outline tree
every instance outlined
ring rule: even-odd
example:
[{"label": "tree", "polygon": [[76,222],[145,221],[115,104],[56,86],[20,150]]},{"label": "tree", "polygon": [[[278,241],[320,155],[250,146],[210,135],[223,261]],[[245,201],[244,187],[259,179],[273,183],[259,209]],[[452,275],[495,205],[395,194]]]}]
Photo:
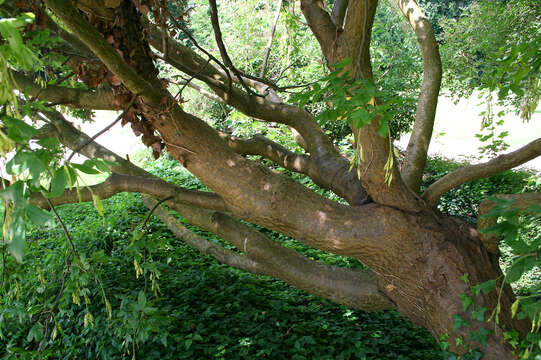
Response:
[{"label": "tree", "polygon": [[[21,20],[23,11],[34,13],[35,22],[23,21],[25,37],[34,38],[46,29],[52,37],[40,50],[41,58],[54,58],[57,66],[36,75],[51,75],[67,66],[80,80],[69,84],[63,75],[44,88],[36,84],[33,63],[22,65],[4,78],[14,90],[3,101],[3,121],[7,132],[5,150],[18,149],[7,170],[14,175],[29,171],[29,178],[14,182],[2,196],[12,207],[7,232],[13,254],[21,254],[19,219],[38,212],[20,209],[26,200],[48,210],[59,204],[105,198],[122,191],[145,193],[144,202],[183,241],[226,264],[254,273],[271,275],[292,285],[344,305],[369,311],[395,308],[418,325],[428,328],[437,338],[448,334],[452,352],[465,353],[468,341],[484,350],[486,359],[514,358],[511,347],[503,340],[506,329],[528,332],[528,324],[511,317],[512,292],[508,285],[498,283],[499,292],[480,293],[475,302],[488,310],[484,318],[472,320],[470,329],[456,326],[456,316],[468,317],[459,297],[470,289],[464,274],[472,285],[499,278],[498,250],[483,243],[478,231],[469,224],[441,214],[435,208],[441,195],[465,182],[493,175],[521,164],[541,154],[541,138],[513,152],[483,164],[461,168],[440,179],[420,194],[420,185],[431,137],[442,74],[440,55],[431,25],[414,0],[396,0],[396,5],[406,17],[419,42],[424,72],[412,136],[401,168],[396,161],[388,131],[387,105],[377,97],[370,56],[370,41],[377,0],[335,1],[330,13],[321,0],[301,0],[302,13],[319,44],[329,70],[336,70],[329,77],[345,110],[354,134],[358,171],[350,171],[350,161],[340,153],[309,112],[280,98],[281,89],[271,82],[243,73],[234,65],[223,41],[216,0],[209,0],[210,20],[219,52],[219,58],[198,45],[186,29],[182,13],[171,14],[167,1],[96,0],[90,1],[49,0],[29,2],[7,0],[1,5],[4,12]],[[78,131],[58,109],[123,109],[122,118],[158,156],[164,148],[212,191],[198,193],[158,179],[94,142],[92,138]],[[216,130],[181,107],[181,97],[167,92],[167,80],[159,78],[156,62],[164,62],[188,75],[187,87],[194,78],[206,84],[208,89],[195,87],[202,94],[222,102],[259,121],[287,125],[304,153],[298,154],[265,137],[239,138]],[[285,234],[316,248],[358,259],[371,269],[360,271],[320,264],[273,241],[245,223],[255,224]],[[248,157],[255,154],[291,171],[307,175],[319,186],[333,191],[348,204],[328,200],[291,179]],[[51,136],[57,139],[65,146],[92,159],[101,158],[115,163],[93,161],[76,166],[35,154],[50,149]],[[84,171],[109,165],[114,173],[104,182],[89,188],[65,190],[76,169]],[[195,225],[219,236],[238,250],[234,251],[194,236],[159,205],[163,202]],[[29,130],[15,116],[13,95],[18,93],[21,106],[28,116],[46,123],[37,131]],[[482,338],[472,338],[471,331],[482,330],[485,318],[501,303],[499,322]],[[174,39],[173,31],[182,32],[200,53]],[[8,63],[18,63],[16,46],[3,59]],[[38,150],[31,151],[27,144],[29,139],[40,139]],[[51,179],[47,189],[40,184],[42,176]],[[48,167],[59,168],[47,175]]]}]

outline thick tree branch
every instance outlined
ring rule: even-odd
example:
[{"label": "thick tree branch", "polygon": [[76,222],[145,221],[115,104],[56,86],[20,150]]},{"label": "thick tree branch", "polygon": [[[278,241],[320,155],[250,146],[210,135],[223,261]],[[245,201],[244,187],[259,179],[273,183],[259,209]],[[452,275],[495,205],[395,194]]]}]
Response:
[{"label": "thick tree branch", "polygon": [[220,133],[220,137],[225,140],[229,147],[239,154],[244,155],[258,155],[268,159],[289,170],[300,173],[308,174],[311,160],[309,156],[295,153],[287,149],[281,145],[272,141],[260,134],[248,139],[239,138],[225,133]]},{"label": "thick tree branch", "polygon": [[[334,44],[338,36],[338,29],[333,22],[329,14],[325,9],[324,1],[320,0],[301,0],[301,9],[308,22],[308,24],[320,44],[324,44],[328,47]],[[329,65],[333,64],[332,61]],[[326,55],[327,61],[328,59]]]},{"label": "thick tree branch", "polygon": [[[170,198],[174,201],[193,206],[221,211],[228,211],[224,203],[216,194],[186,189],[180,186],[172,184],[157,178],[150,178],[138,176],[113,173],[103,182],[89,187],[81,187],[78,191],[75,189],[65,191],[61,196],[49,199],[54,206],[71,203],[93,201],[92,195],[96,195],[103,199],[109,198],[120,192],[136,192],[154,196],[158,198]],[[45,208],[49,207],[48,199],[37,193],[32,193],[31,202],[40,207]]]},{"label": "thick tree branch", "polygon": [[[328,299],[356,308],[367,310],[379,310],[395,307],[380,290],[374,274],[369,271],[357,271],[320,264],[273,242],[262,234],[242,224],[225,214],[212,210],[206,210],[200,207],[219,209],[222,203],[215,195],[181,190],[176,186],[154,178],[145,178],[114,174],[108,179],[109,183],[115,182],[126,191],[140,191],[153,194],[164,199],[174,193],[178,198],[171,199],[167,204],[187,218],[189,222],[206,230],[216,233],[246,253],[246,256],[239,255],[200,238],[195,237],[183,227],[179,227],[178,221],[161,209],[157,209],[155,214],[162,219],[175,234],[192,246],[206,254],[210,254],[221,262],[254,273],[265,274],[279,278],[295,286]],[[109,151],[93,141],[80,151],[87,156],[97,156],[120,163],[116,169],[127,173],[145,176],[153,176]],[[53,122],[60,133],[62,142],[73,148],[79,147],[79,143],[87,143],[89,137],[82,134],[58,114]],[[98,193],[104,198],[109,186],[100,184],[93,188],[93,192]],[[83,188],[80,193],[86,199],[91,200],[91,193]],[[157,201],[144,197],[146,205],[152,207]],[[60,203],[63,198],[51,199],[56,203]],[[349,221],[344,217],[340,221]]]},{"label": "thick tree branch", "polygon": [[358,197],[363,194],[354,188],[347,187],[348,182],[354,186],[358,180],[355,172],[349,172],[344,168],[337,168],[333,169],[334,163],[330,162],[326,164],[324,161],[316,161],[313,156],[295,153],[261,135],[256,135],[249,139],[244,139],[232,136],[224,133],[220,133],[220,137],[225,140],[229,147],[239,154],[244,155],[258,155],[270,160],[279,165],[291,171],[304,174],[310,177],[315,183],[323,188],[332,190],[351,204],[360,203],[365,203],[369,199]]},{"label": "thick tree branch", "polygon": [[[221,263],[256,274],[267,274],[263,266],[243,255],[234,252],[194,234],[184,226],[174,217],[167,212],[161,205],[153,212],[157,217],[166,224],[169,229],[174,233],[176,237],[180,239],[192,247],[198,250],[203,254],[212,256]],[[147,196],[143,196],[143,201],[148,208],[151,208],[157,204],[157,201]]]},{"label": "thick tree branch", "polygon": [[118,110],[118,107],[114,105],[114,95],[112,91],[108,90],[91,90],[77,89],[50,85],[43,88],[34,82],[34,80],[18,72],[13,72],[16,88],[27,96],[37,100],[46,100],[55,104],[60,104],[80,108],[99,110]]},{"label": "thick tree branch", "polygon": [[397,5],[406,17],[417,37],[423,59],[424,77],[418,101],[415,121],[407,149],[405,159],[401,171],[405,183],[415,192],[419,191],[433,129],[442,75],[442,68],[438,45],[430,22],[414,0],[394,0]]},{"label": "thick tree branch", "polygon": [[368,311],[388,309],[395,307],[391,301],[379,290],[375,274],[370,271],[362,271],[331,266],[316,262],[290,249],[283,247],[270,239],[263,234],[241,223],[228,215],[219,212],[192,208],[169,200],[167,204],[182,215],[190,223],[218,235],[244,253],[250,260],[259,265],[258,270],[263,269],[265,274],[281,279],[296,287],[331,300],[351,307]]},{"label": "thick tree branch", "polygon": [[[169,57],[172,65],[191,76],[199,74],[196,78],[206,83],[225,103],[234,107],[248,116],[265,121],[281,123],[289,126],[300,134],[298,143],[310,153],[322,176],[328,179],[333,185],[329,188],[353,205],[359,205],[365,203],[368,197],[356,175],[348,171],[350,162],[340,154],[329,139],[317,125],[312,116],[298,107],[283,103],[281,100],[270,96],[265,98],[251,96],[236,88],[228,93],[225,84],[228,79],[211,65],[206,66],[206,60],[188,48],[168,38]],[[158,49],[162,47],[160,31],[156,28],[152,28],[150,40],[152,45]],[[254,87],[260,91],[264,90],[254,83]]]},{"label": "thick tree branch", "polygon": [[[541,193],[524,193],[522,194],[502,194],[496,195],[497,198],[507,200],[512,200],[512,207],[520,210],[520,213],[527,214],[528,209],[532,206],[539,206],[541,203]],[[486,199],[481,202],[479,209],[477,226],[479,231],[487,229],[497,224],[497,217],[485,217],[498,203],[488,199]],[[495,234],[485,234],[481,232],[480,234],[480,238],[488,252],[499,256],[499,248],[498,248],[500,237]]]},{"label": "thick tree branch", "polygon": [[462,167],[448,174],[429,186],[427,190],[423,193],[422,198],[431,206],[436,206],[439,199],[446,192],[467,182],[491,176],[520,165],[541,155],[541,138],[533,141],[521,148],[511,153],[499,156],[485,163]]},{"label": "thick tree branch", "polygon": [[141,94],[146,103],[151,106],[159,106],[164,95],[160,88],[149,83],[137,74],[135,70],[126,63],[121,56],[77,10],[70,1],[64,0],[45,0],[46,4],[55,14],[76,36],[86,44],[89,48],[107,67],[110,70],[121,79],[124,84],[135,94]]},{"label": "thick tree branch", "polygon": [[208,91],[202,87],[192,81],[193,82],[188,82],[184,83],[184,85],[196,91],[200,94],[206,97],[211,100],[218,102],[222,104],[225,104],[224,100],[220,97],[214,93]]}]

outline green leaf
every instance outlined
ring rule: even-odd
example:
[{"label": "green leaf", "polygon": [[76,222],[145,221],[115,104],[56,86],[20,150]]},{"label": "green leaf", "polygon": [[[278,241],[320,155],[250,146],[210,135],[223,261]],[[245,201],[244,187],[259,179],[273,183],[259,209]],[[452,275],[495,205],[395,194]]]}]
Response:
[{"label": "green leaf", "polygon": [[372,114],[367,111],[365,107],[360,107],[360,108],[353,110],[349,116],[352,120],[355,128],[360,128],[365,125],[370,123],[372,119]]},{"label": "green leaf", "polygon": [[380,120],[380,122],[378,130],[378,134],[383,138],[387,137],[387,136],[389,132],[389,124],[387,119],[384,118],[386,117],[382,117]]},{"label": "green leaf", "polygon": [[352,63],[352,59],[348,57],[348,58],[345,59],[331,66],[331,68],[334,68],[336,73],[336,70],[340,70],[346,67]]},{"label": "green leaf", "polygon": [[25,234],[25,225],[21,210],[17,212],[15,214],[14,212],[13,217],[8,229],[8,238],[10,241],[8,248],[10,252],[18,262],[22,262],[25,247],[26,243]]},{"label": "green leaf", "polygon": [[138,296],[138,305],[140,310],[144,309],[145,305],[146,307],[147,301],[146,296],[144,292],[143,291],[139,291]]},{"label": "green leaf", "polygon": [[31,221],[38,226],[52,225],[53,219],[52,215],[48,212],[32,204],[27,204],[25,208],[26,214]]},{"label": "green leaf", "polygon": [[30,175],[32,179],[39,179],[40,173],[46,170],[46,166],[43,161],[43,153],[36,151],[31,152],[29,151],[19,151],[6,165],[6,171],[10,174],[14,175],[18,175],[28,170]]},{"label": "green leaf", "polygon": [[483,327],[479,329],[471,332],[471,337],[469,338],[473,341],[478,341],[481,345],[486,346],[488,336],[491,332],[491,331]]},{"label": "green leaf", "polygon": [[512,263],[512,265],[508,268],[505,280],[507,283],[511,283],[515,282],[520,279],[523,274],[533,268],[537,263],[535,256],[529,256],[525,257],[522,257]]},{"label": "green leaf", "polygon": [[484,307],[480,307],[477,309],[475,309],[471,311],[471,319],[473,320],[482,321],[480,322],[484,321],[484,315],[487,310],[488,309]]},{"label": "green leaf", "polygon": [[22,207],[24,200],[24,185],[22,181],[18,181],[1,191],[0,192],[0,198],[6,201],[14,203],[14,208],[18,208]]},{"label": "green leaf", "polygon": [[94,205],[96,209],[100,216],[104,217],[104,210],[103,205],[99,196],[95,194],[92,194],[92,197]]},{"label": "green leaf", "polygon": [[476,296],[480,294],[481,290],[484,294],[487,294],[495,289],[496,284],[496,280],[490,280],[485,282],[472,286],[472,290],[473,292]]},{"label": "green leaf", "polygon": [[516,299],[513,304],[512,303],[511,310],[512,317],[513,319],[516,315],[518,308],[520,304],[520,300],[518,299]]},{"label": "green leaf", "polygon": [[472,305],[474,302],[472,298],[471,297],[464,293],[463,293],[458,296],[460,297],[464,312],[465,311],[466,311],[470,305]]},{"label": "green leaf", "polygon": [[40,139],[37,143],[41,146],[52,150],[57,150],[60,145],[59,139],[51,137],[47,137],[47,138]]},{"label": "green leaf", "polygon": [[94,166],[89,166],[86,161],[85,163],[81,164],[71,164],[72,167],[84,173],[89,174],[100,174],[100,171],[97,170],[92,167]]},{"label": "green leaf", "polygon": [[463,327],[467,327],[469,326],[469,322],[463,319],[462,318],[460,315],[455,314],[451,317],[453,317],[453,330],[455,331]]},{"label": "green leaf", "polygon": [[41,324],[37,323],[32,326],[32,327],[29,332],[26,339],[29,343],[33,341],[38,342],[42,339],[43,335],[43,328]]},{"label": "green leaf", "polygon": [[24,143],[31,138],[37,135],[39,132],[34,128],[23,121],[10,116],[3,116],[2,121],[8,129],[8,136],[15,141],[19,143]]},{"label": "green leaf", "polygon": [[60,196],[64,191],[68,184],[68,177],[64,167],[61,167],[56,170],[54,174],[53,178],[51,182],[51,189],[49,193],[48,192],[48,196],[52,198]]}]

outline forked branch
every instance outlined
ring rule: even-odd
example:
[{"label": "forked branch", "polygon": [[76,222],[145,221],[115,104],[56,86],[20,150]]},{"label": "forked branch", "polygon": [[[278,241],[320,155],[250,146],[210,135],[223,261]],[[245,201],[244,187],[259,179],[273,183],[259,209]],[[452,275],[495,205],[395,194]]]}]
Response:
[{"label": "forked branch", "polygon": [[338,29],[342,29],[342,28],[346,14],[348,5],[349,4],[349,0],[336,0],[334,4],[334,5],[331,16],[333,22]]},{"label": "forked branch", "polygon": [[[394,308],[393,304],[379,289],[375,274],[368,270],[361,271],[322,264],[308,258],[291,249],[286,248],[275,242],[263,234],[241,223],[232,217],[223,213],[185,206],[179,203],[170,201],[166,204],[177,211],[191,224],[216,234],[233,245],[257,266],[256,270],[285,281],[296,287],[344,305],[368,311],[379,310]],[[163,212],[157,214],[167,225],[169,221]],[[147,206],[151,204],[145,200]],[[253,272],[249,269],[244,269]]]},{"label": "forked branch", "polygon": [[[205,255],[210,255],[220,262],[227,265],[256,274],[267,274],[262,266],[254,261],[245,256],[225,248],[215,243],[209,241],[195,234],[188,229],[179,221],[173,216],[168,213],[161,205],[155,209],[154,213],[175,235],[178,238]],[[153,208],[157,203],[157,201],[148,196],[144,196],[143,201],[148,208]]]}]

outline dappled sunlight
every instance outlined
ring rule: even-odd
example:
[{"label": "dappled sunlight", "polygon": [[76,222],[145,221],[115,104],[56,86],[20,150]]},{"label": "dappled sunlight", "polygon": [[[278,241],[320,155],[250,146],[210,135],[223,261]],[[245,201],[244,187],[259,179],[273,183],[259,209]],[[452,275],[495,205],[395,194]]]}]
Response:
[{"label": "dappled sunlight", "polygon": [[326,213],[321,211],[317,211],[317,217],[320,224],[322,224],[326,222],[328,218]]}]

